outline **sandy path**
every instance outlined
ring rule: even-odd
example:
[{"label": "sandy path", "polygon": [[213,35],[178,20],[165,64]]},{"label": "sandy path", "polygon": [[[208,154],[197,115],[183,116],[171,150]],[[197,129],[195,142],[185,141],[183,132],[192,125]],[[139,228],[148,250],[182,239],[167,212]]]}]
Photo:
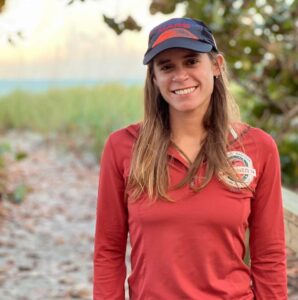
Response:
[{"label": "sandy path", "polygon": [[46,143],[40,136],[25,134],[22,138],[13,134],[8,136],[14,150],[21,149],[27,152],[29,156],[21,162],[10,162],[9,169],[13,180],[12,185],[23,181],[32,190],[21,205],[12,205],[7,202],[3,203],[6,215],[0,227],[0,298],[4,300],[65,299],[92,299],[92,267],[93,239],[95,215],[98,166],[89,158],[79,157],[73,153],[67,153],[57,146]]}]

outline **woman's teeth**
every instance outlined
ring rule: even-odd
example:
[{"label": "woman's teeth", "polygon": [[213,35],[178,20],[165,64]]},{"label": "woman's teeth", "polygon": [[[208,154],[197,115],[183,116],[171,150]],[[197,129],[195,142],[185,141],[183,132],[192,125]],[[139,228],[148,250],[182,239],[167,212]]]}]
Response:
[{"label": "woman's teeth", "polygon": [[175,90],[174,93],[179,95],[183,95],[191,93],[196,89],[196,87],[192,87],[190,88]]}]

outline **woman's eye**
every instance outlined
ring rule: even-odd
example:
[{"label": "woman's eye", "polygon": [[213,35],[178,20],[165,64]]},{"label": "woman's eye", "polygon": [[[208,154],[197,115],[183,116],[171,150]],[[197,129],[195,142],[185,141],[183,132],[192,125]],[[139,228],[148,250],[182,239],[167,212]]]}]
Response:
[{"label": "woman's eye", "polygon": [[166,71],[170,69],[170,66],[166,65],[162,66],[161,69],[162,71]]},{"label": "woman's eye", "polygon": [[163,71],[168,71],[173,67],[170,65],[164,65],[160,67],[160,70]]},{"label": "woman's eye", "polygon": [[192,58],[187,60],[187,65],[193,65],[199,62],[200,61],[196,58]]}]

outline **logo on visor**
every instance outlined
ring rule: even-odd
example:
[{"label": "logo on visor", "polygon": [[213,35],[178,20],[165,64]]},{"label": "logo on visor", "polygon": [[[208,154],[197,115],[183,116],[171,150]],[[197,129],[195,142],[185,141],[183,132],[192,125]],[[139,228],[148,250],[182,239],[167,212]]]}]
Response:
[{"label": "logo on visor", "polygon": [[169,39],[174,38],[187,38],[197,40],[199,39],[199,37],[195,35],[188,30],[183,28],[175,28],[164,32],[159,37],[154,43],[152,47],[153,48],[159,44]]}]

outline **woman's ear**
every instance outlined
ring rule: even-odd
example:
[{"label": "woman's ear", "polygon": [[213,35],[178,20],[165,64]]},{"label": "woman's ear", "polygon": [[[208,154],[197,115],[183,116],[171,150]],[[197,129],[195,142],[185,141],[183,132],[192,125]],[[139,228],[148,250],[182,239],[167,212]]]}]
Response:
[{"label": "woman's ear", "polygon": [[221,75],[221,71],[224,63],[224,59],[222,55],[220,54],[218,54],[215,58],[214,64],[213,71],[214,76],[218,76]]}]

